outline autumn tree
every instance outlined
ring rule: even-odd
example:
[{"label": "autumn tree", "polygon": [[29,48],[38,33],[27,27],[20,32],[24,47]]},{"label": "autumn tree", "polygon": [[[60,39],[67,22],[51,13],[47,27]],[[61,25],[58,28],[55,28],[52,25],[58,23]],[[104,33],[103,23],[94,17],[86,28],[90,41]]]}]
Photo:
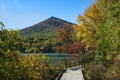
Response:
[{"label": "autumn tree", "polygon": [[1,54],[6,55],[4,54],[10,55],[11,51],[12,53],[16,53],[17,49],[19,51],[20,46],[19,43],[20,45],[20,40],[19,31],[18,30],[14,31],[15,30],[10,30],[2,29],[4,30],[0,30],[0,54],[3,55]]},{"label": "autumn tree", "polygon": [[78,25],[75,25],[74,27],[77,41],[79,41],[85,44],[86,44],[86,49],[87,49],[93,46],[94,45],[96,45],[94,43],[95,39],[95,35],[94,37],[95,32],[95,28],[96,24],[100,17],[99,12],[97,8],[96,2],[94,2],[84,13],[83,15],[78,16]]},{"label": "autumn tree", "polygon": [[59,46],[56,48],[57,52],[66,52],[64,53],[68,52],[70,47],[73,43],[72,34],[73,30],[72,26],[68,25],[69,24],[65,24],[62,26],[61,27],[58,31],[58,40]]},{"label": "autumn tree", "polygon": [[[94,40],[95,45],[91,46],[95,48],[94,60],[89,63],[87,63],[87,68],[86,66],[84,70],[85,74],[85,75],[88,80],[94,80],[92,79],[99,80],[119,80],[120,78],[120,70],[119,72],[120,65],[119,67],[120,61],[120,0],[95,0],[96,7],[98,12],[99,12],[98,16],[100,16],[96,19],[94,26],[94,35],[93,33],[95,39]],[[93,10],[92,13],[95,13]],[[87,13],[88,15],[90,14],[88,13]],[[93,24],[92,21],[91,24]],[[91,56],[91,53],[90,54]]]}]

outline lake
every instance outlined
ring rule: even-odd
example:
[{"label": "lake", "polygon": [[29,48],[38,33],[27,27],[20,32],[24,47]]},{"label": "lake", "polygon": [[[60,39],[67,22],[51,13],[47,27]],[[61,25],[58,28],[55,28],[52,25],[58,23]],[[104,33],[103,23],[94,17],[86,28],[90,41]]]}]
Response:
[{"label": "lake", "polygon": [[45,54],[47,56],[48,62],[49,63],[52,65],[57,65],[59,63],[64,61],[64,58],[68,55],[66,54],[56,54],[54,53],[50,54],[52,53],[48,54],[49,53]]},{"label": "lake", "polygon": [[[59,54],[61,53],[57,54],[59,53],[44,53],[45,56],[46,54],[47,59],[49,64],[54,65],[54,66],[64,61],[64,58],[68,55],[64,53],[65,54]],[[24,53],[21,55],[28,55],[28,53]]]}]

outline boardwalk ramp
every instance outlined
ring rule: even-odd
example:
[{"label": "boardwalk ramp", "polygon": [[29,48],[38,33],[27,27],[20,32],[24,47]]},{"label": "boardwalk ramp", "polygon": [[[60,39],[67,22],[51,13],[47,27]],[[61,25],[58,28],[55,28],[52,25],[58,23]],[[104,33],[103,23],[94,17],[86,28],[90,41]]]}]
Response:
[{"label": "boardwalk ramp", "polygon": [[67,68],[67,69],[62,75],[60,79],[61,80],[84,80],[83,74],[82,73],[82,69],[81,71],[80,66],[72,66],[74,67]]}]

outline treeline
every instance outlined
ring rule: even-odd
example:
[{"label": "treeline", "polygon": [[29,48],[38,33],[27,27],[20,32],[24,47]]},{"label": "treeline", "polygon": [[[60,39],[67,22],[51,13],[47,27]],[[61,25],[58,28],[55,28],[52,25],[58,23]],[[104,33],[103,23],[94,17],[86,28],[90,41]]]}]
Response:
[{"label": "treeline", "polygon": [[34,37],[31,36],[27,37],[23,37],[21,41],[21,46],[22,44],[21,51],[21,52],[26,53],[55,53],[55,48],[57,44],[57,40],[56,36],[52,35],[48,36],[50,35],[38,35]]}]

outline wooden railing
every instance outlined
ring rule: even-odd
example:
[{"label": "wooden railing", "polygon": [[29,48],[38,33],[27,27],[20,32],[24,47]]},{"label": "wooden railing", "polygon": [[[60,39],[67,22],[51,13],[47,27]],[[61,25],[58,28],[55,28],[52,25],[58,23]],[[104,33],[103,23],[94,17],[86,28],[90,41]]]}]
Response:
[{"label": "wooden railing", "polygon": [[92,58],[79,59],[75,58],[76,59],[66,58],[64,59],[65,63],[65,66],[66,68],[74,66],[78,66],[78,65],[82,67],[83,69],[85,67],[86,63],[90,62],[90,61],[94,59]]},{"label": "wooden railing", "polygon": [[[86,64],[87,63],[93,60],[93,58],[87,58],[83,59],[75,58],[64,58],[65,68],[62,72],[61,70],[61,73],[59,75],[55,80],[60,80],[60,79],[65,71],[67,70],[67,68],[75,66],[81,66],[79,67],[84,68]],[[83,76],[84,76],[84,75],[83,74]]]},{"label": "wooden railing", "polygon": [[67,58],[63,59],[65,60],[65,66],[66,68],[78,65],[80,65],[80,60],[73,59]]}]

